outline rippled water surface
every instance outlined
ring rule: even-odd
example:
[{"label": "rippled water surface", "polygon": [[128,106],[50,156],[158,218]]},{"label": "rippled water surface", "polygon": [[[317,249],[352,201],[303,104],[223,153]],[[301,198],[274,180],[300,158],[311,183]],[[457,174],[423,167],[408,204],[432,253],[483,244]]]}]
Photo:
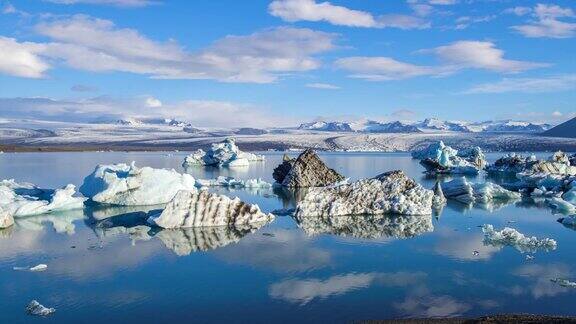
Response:
[{"label": "rippled water surface", "polygon": [[[390,318],[474,316],[501,313],[531,313],[576,315],[574,304],[576,289],[561,286],[550,279],[576,279],[576,232],[556,222],[558,216],[541,202],[519,201],[508,205],[470,206],[452,202],[436,217],[368,217],[344,218],[330,225],[311,219],[298,224],[289,216],[280,217],[263,228],[214,228],[161,231],[145,227],[141,220],[148,208],[100,208],[18,219],[15,227],[0,231],[0,317],[3,324],[32,321],[23,308],[33,299],[58,310],[43,322],[166,322],[170,321],[219,322],[344,322],[353,320]],[[0,179],[12,178],[46,187],[59,187],[69,183],[79,185],[98,163],[135,162],[140,166],[172,168],[203,179],[223,175],[244,179],[259,177],[272,183],[272,170],[282,159],[282,154],[267,154],[267,161],[242,169],[181,169],[184,153],[22,153],[0,155]],[[351,179],[370,177],[389,170],[400,169],[430,189],[437,179],[424,178],[422,167],[406,154],[333,153],[321,155],[327,164]],[[556,251],[523,253],[511,247],[485,245],[480,226],[488,223],[498,228],[511,226],[526,234],[554,238],[559,243]],[[293,207],[300,194],[277,189],[254,191],[218,189],[222,193],[258,204],[265,211]],[[49,265],[45,272],[15,271],[13,267],[30,266],[40,263]],[[486,181],[481,175],[473,181]]]}]

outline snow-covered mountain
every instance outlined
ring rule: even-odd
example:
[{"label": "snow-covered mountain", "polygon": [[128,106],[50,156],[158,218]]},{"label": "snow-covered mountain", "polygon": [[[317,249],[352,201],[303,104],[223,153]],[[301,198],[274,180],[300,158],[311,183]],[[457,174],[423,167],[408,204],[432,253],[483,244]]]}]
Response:
[{"label": "snow-covered mountain", "polygon": [[416,122],[395,121],[391,122],[380,122],[371,120],[356,122],[349,122],[323,121],[301,124],[298,129],[303,130],[337,132],[383,133],[407,133],[450,132],[473,133],[485,132],[490,133],[541,133],[553,127],[548,124],[540,124],[528,122],[506,120],[502,121],[468,122],[464,121],[446,121],[435,118],[428,118],[422,121]]}]

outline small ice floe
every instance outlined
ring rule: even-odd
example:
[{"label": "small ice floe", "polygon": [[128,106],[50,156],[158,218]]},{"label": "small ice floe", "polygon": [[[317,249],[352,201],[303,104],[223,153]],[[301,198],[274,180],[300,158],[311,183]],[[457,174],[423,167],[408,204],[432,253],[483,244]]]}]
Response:
[{"label": "small ice floe", "polygon": [[523,253],[526,252],[534,252],[540,249],[547,251],[555,250],[557,246],[557,242],[553,239],[547,238],[528,237],[512,228],[506,227],[499,231],[495,230],[492,224],[486,224],[481,227],[484,234],[484,243],[487,244],[498,247],[507,246],[511,246]]},{"label": "small ice floe", "polygon": [[570,288],[576,288],[576,282],[571,281],[567,279],[555,278],[556,279],[551,279],[551,281],[563,287]]},{"label": "small ice floe", "polygon": [[428,174],[478,174],[480,170],[484,169],[486,162],[485,155],[479,147],[468,148],[460,151],[446,145],[441,141],[430,145],[423,149],[412,152],[412,157],[421,161],[421,163],[426,169]]},{"label": "small ice floe", "polygon": [[334,170],[329,168],[312,149],[307,149],[296,158],[292,159],[285,155],[281,164],[274,169],[273,173],[273,177],[275,181],[283,186],[295,188],[310,187],[321,187],[334,185],[345,180],[344,177]]},{"label": "small ice floe", "polygon": [[220,176],[214,179],[196,179],[196,187],[220,187],[235,188],[258,189],[267,189],[272,187],[272,184],[264,181],[260,178],[255,179],[241,180],[231,177]]},{"label": "small ice floe", "polygon": [[57,310],[53,308],[48,308],[42,305],[37,301],[36,300],[32,300],[27,306],[26,308],[26,312],[31,315],[40,316],[47,316],[52,314]]},{"label": "small ice floe", "polygon": [[240,151],[233,138],[228,138],[221,142],[212,144],[211,148],[206,152],[200,149],[186,157],[183,163],[183,167],[198,166],[208,166],[233,167],[248,166],[251,162],[262,161],[266,160],[264,156]]},{"label": "small ice floe", "polygon": [[232,199],[226,196],[204,191],[191,191],[181,190],[160,214],[152,215],[148,220],[149,223],[163,228],[178,228],[191,227],[241,225],[255,223],[266,223],[272,221],[275,217],[271,214],[263,213],[257,205],[243,202],[238,198]]},{"label": "small ice floe", "polygon": [[364,179],[345,185],[334,187],[326,187],[310,188],[302,201],[298,203],[295,215],[302,217],[313,217],[336,216],[371,214],[427,215],[432,215],[432,203],[434,192],[424,188],[412,179],[408,177],[401,171],[390,171],[369,179]]},{"label": "small ice floe", "polygon": [[12,180],[4,180],[0,181],[0,229],[13,225],[13,218],[18,217],[38,215],[58,211],[62,211],[83,208],[86,199],[81,197],[74,197],[75,192],[75,186],[70,184],[60,189],[43,189],[29,183],[18,183]]},{"label": "small ice floe", "polygon": [[535,257],[531,255],[526,255],[525,259],[527,260],[525,261],[530,261],[534,260]]},{"label": "small ice floe", "polygon": [[133,161],[132,164],[99,165],[93,172],[85,178],[83,184],[79,189],[82,194],[96,203],[123,206],[139,206],[164,204],[172,200],[178,191],[183,190],[196,190],[196,181],[190,174],[180,174],[174,170],[162,169],[156,169],[149,167],[138,168]]},{"label": "small ice floe", "polygon": [[38,265],[30,267],[13,267],[13,270],[21,271],[25,271],[38,272],[44,271],[49,267],[45,264],[38,264]]}]

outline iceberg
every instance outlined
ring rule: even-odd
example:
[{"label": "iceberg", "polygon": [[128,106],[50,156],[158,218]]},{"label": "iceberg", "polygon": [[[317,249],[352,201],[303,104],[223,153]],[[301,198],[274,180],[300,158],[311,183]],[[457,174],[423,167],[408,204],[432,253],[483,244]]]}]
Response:
[{"label": "iceberg", "polygon": [[511,246],[523,253],[528,252],[535,253],[539,248],[546,251],[555,250],[557,247],[557,243],[555,240],[548,238],[544,238],[540,239],[535,237],[528,237],[512,228],[506,227],[500,231],[496,231],[493,226],[494,225],[486,224],[482,228],[484,235],[484,243],[490,245],[498,247],[507,246]]},{"label": "iceberg", "polygon": [[285,156],[282,164],[273,170],[273,178],[283,186],[295,188],[308,187],[320,187],[332,185],[346,179],[334,170],[327,167],[315,152],[308,148],[295,159],[291,159]]},{"label": "iceberg", "polygon": [[327,234],[365,239],[392,238],[401,239],[414,237],[434,230],[432,222],[432,217],[426,216],[379,215],[358,215],[354,216],[318,217],[298,216],[294,217],[298,225],[307,235],[312,236],[323,234]]},{"label": "iceberg", "polygon": [[447,201],[443,192],[442,187],[440,184],[440,182],[436,182],[434,188],[434,195],[432,203],[434,209],[441,210],[447,202]]},{"label": "iceberg", "polygon": [[260,211],[259,205],[253,205],[243,202],[238,198],[232,199],[226,196],[208,192],[203,190],[199,192],[193,191],[181,190],[159,215],[153,215],[148,219],[149,223],[164,228],[198,227],[207,226],[217,226],[240,225],[255,223],[266,223],[272,221],[275,217],[271,214],[266,214]]},{"label": "iceberg", "polygon": [[295,214],[298,217],[318,217],[372,214],[428,215],[432,214],[432,200],[435,192],[424,188],[413,180],[409,178],[401,171],[391,171],[369,179],[360,180],[349,184],[327,187],[310,188],[303,200],[298,203]]},{"label": "iceberg", "polygon": [[32,184],[26,183],[17,183],[13,179],[0,181],[0,219],[4,225],[11,223],[14,217],[20,217],[44,214],[59,211],[78,209],[83,208],[86,199],[82,197],[74,197],[75,192],[75,186],[70,184],[60,189],[42,189]]},{"label": "iceberg", "polygon": [[448,182],[443,183],[442,187],[445,197],[465,203],[489,203],[495,201],[504,201],[520,199],[522,194],[511,191],[491,182],[477,183],[476,184],[468,182],[465,177],[461,177]]},{"label": "iceberg", "polygon": [[93,172],[85,178],[83,184],[80,188],[81,193],[95,203],[122,206],[139,206],[163,204],[168,203],[181,190],[196,190],[195,185],[195,180],[190,174],[180,174],[174,170],[162,169],[156,169],[149,167],[138,168],[133,161],[132,164],[99,165]]},{"label": "iceberg", "polygon": [[428,174],[478,174],[480,170],[484,169],[486,162],[485,155],[479,147],[468,148],[460,151],[447,146],[441,141],[430,145],[423,149],[412,152],[412,157],[419,160],[426,169]]},{"label": "iceberg", "polygon": [[550,206],[559,212],[565,214],[576,214],[576,205],[574,205],[567,201],[561,198],[550,198],[545,201],[550,205]]},{"label": "iceberg", "polygon": [[31,315],[40,316],[46,316],[52,314],[56,311],[54,308],[48,308],[42,305],[37,301],[33,300],[27,305],[26,309],[27,313]]},{"label": "iceberg", "polygon": [[14,220],[13,216],[9,211],[4,209],[5,208],[0,207],[0,229],[2,229],[10,227],[14,224]]},{"label": "iceberg", "polygon": [[530,169],[533,165],[537,163],[538,161],[535,155],[527,157],[513,153],[511,153],[495,161],[494,164],[487,166],[486,171],[493,174],[509,174],[514,175],[518,173],[523,172]]},{"label": "iceberg", "polygon": [[563,287],[568,288],[576,288],[576,282],[571,281],[567,279],[555,278],[556,279],[551,279],[551,281]]},{"label": "iceberg", "polygon": [[228,138],[221,142],[212,144],[211,148],[206,152],[200,149],[186,157],[183,163],[183,167],[198,166],[206,166],[233,167],[248,166],[251,162],[262,161],[266,160],[264,156],[240,151],[233,138]]},{"label": "iceberg", "polygon": [[568,227],[576,229],[576,215],[572,216],[571,216],[560,218],[557,221],[567,227]]}]

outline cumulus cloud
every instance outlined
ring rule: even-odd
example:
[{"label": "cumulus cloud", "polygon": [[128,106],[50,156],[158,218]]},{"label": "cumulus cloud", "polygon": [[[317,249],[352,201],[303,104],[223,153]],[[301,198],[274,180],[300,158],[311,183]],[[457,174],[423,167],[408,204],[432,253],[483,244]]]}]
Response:
[{"label": "cumulus cloud", "polygon": [[574,11],[569,8],[563,8],[557,5],[545,4],[537,4],[531,11],[526,8],[518,9],[518,7],[511,12],[522,15],[531,13],[533,19],[527,22],[527,24],[510,27],[528,38],[540,38],[544,37],[551,38],[569,38],[576,35],[576,23],[559,20],[559,18],[572,18],[576,17]]},{"label": "cumulus cloud", "polygon": [[498,93],[520,92],[523,93],[537,93],[552,92],[567,91],[576,89],[576,75],[572,74],[538,78],[506,78],[496,82],[479,84],[465,91],[464,93],[469,94]]},{"label": "cumulus cloud", "polygon": [[[25,55],[13,55],[14,51],[2,51],[9,54],[0,57],[0,62],[4,67],[0,71],[14,75],[26,77],[39,77],[49,67],[45,64],[37,64],[44,58],[63,63],[76,69],[98,72],[120,71],[147,75],[154,78],[179,79],[210,79],[226,82],[241,82],[264,83],[273,82],[282,75],[316,69],[322,64],[315,56],[336,48],[334,41],[338,35],[306,29],[283,27],[267,29],[248,35],[237,36],[233,35],[222,38],[206,48],[193,52],[187,51],[174,41],[160,42],[151,39],[133,29],[119,28],[111,21],[83,15],[76,15],[68,18],[43,21],[35,27],[36,32],[53,40],[46,43],[19,43],[11,39],[3,39],[4,44],[22,51]],[[15,65],[13,61],[25,61],[15,67],[23,65],[35,68],[27,72],[19,68],[18,73],[6,70]]]},{"label": "cumulus cloud", "polygon": [[445,46],[419,51],[421,53],[433,54],[441,61],[441,65],[431,66],[419,65],[403,62],[387,57],[351,57],[339,59],[335,62],[336,67],[351,72],[350,77],[363,79],[371,81],[380,81],[404,79],[422,76],[444,76],[465,69],[479,69],[505,73],[514,73],[535,68],[548,66],[547,64],[504,59],[504,52],[491,42],[481,41],[458,41]]},{"label": "cumulus cloud", "polygon": [[305,85],[307,86],[305,87],[312,88],[329,90],[335,90],[340,89],[340,87],[332,84],[324,83],[310,83]]},{"label": "cumulus cloud", "polygon": [[274,0],[269,6],[269,13],[286,21],[292,22],[301,21],[324,21],[334,25],[370,28],[383,28],[390,27],[404,29],[420,29],[429,27],[429,22],[423,20],[417,17],[407,15],[391,14],[379,16],[377,17],[370,13],[365,11],[350,9],[346,7],[335,5],[327,1],[318,3],[314,0]]},{"label": "cumulus cloud", "polygon": [[162,107],[163,104],[162,103],[159,99],[152,97],[148,97],[145,99],[145,103],[147,107],[151,108],[155,108]]},{"label": "cumulus cloud", "polygon": [[75,4],[83,4],[104,5],[108,5],[122,7],[142,7],[158,3],[157,1],[143,0],[43,0],[45,1],[60,4],[70,5]]},{"label": "cumulus cloud", "polygon": [[39,54],[46,48],[43,45],[34,43],[26,42],[19,43],[16,39],[10,38],[0,36],[0,73],[6,74],[19,77],[32,78],[43,78],[45,71],[49,70],[49,66]]}]

